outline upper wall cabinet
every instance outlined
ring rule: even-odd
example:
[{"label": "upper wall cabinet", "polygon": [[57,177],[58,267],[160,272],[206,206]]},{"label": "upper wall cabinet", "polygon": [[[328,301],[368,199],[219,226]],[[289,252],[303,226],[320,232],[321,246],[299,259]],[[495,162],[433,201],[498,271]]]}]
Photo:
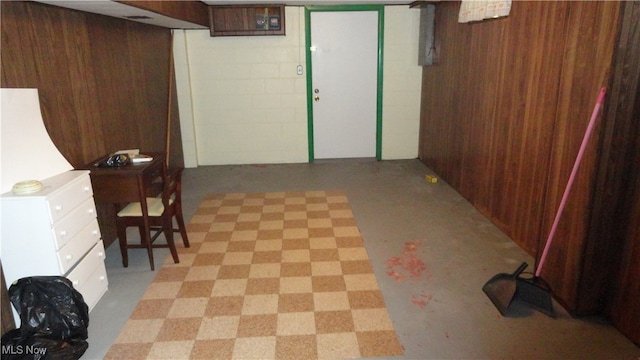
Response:
[{"label": "upper wall cabinet", "polygon": [[210,30],[211,36],[253,36],[276,35],[285,35],[285,16],[284,5],[221,5],[217,6],[209,6],[209,12]]}]

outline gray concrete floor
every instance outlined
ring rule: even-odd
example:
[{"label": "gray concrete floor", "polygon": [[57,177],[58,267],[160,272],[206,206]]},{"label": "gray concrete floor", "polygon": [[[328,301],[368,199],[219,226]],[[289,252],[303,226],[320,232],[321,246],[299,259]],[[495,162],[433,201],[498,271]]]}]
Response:
[{"label": "gray concrete floor", "polygon": [[[640,359],[640,349],[605,321],[597,318],[577,319],[571,317],[555,303],[557,318],[551,318],[516,301],[510,306],[510,317],[502,317],[480,288],[495,274],[512,272],[525,260],[533,271],[533,259],[513,242],[440,178],[436,184],[426,182],[425,175],[433,173],[417,160],[387,161],[357,160],[343,160],[300,164],[227,166],[211,166],[185,170],[183,178],[184,213],[188,222],[204,196],[210,193],[288,191],[293,190],[343,190],[348,197],[396,331],[405,350],[404,359]],[[89,348],[82,359],[102,359],[155,274],[150,271],[145,251],[130,251],[130,267],[123,269],[117,243],[107,248],[108,291],[91,313],[89,332]],[[407,242],[417,243],[415,254],[427,267],[418,278],[398,281],[386,274],[388,259],[401,256]],[[156,270],[169,253],[156,250]]]}]

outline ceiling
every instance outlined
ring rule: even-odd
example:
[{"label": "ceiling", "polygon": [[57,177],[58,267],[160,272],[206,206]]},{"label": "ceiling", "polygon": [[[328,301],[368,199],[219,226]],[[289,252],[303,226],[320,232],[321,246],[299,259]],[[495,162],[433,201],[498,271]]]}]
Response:
[{"label": "ceiling", "polygon": [[176,29],[205,29],[207,27],[162,15],[154,12],[109,0],[36,0],[38,2],[61,7],[88,12],[114,17],[127,19],[147,24]]},{"label": "ceiling", "polygon": [[228,1],[220,0],[203,0],[201,1],[209,5],[247,4],[268,4],[279,3],[291,6],[320,5],[340,5],[363,4],[410,4],[412,0],[407,1],[405,0],[346,0],[342,1],[336,0],[292,0],[288,1],[260,0],[252,0],[248,1],[242,0],[226,0]]},{"label": "ceiling", "polygon": [[[141,9],[114,1],[104,0],[38,0],[37,2],[88,12],[120,18],[123,18],[148,24],[170,28],[189,29],[204,29],[208,27],[169,17],[150,11]],[[320,5],[338,5],[371,4],[404,5],[410,4],[412,0],[345,0],[341,1],[337,0],[288,0],[284,1],[264,0],[252,0],[248,1],[242,0],[202,0],[202,2],[208,5],[249,4],[268,4],[279,3],[291,6]]]}]

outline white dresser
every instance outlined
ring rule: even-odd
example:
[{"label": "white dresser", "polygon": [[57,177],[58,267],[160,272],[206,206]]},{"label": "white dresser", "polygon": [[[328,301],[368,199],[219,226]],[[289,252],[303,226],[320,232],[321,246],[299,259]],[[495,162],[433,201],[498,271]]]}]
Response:
[{"label": "white dresser", "polygon": [[[105,253],[97,220],[89,171],[82,170],[64,172],[58,175],[42,180],[44,188],[40,191],[24,195],[17,195],[11,192],[0,195],[1,205],[1,244],[2,264],[7,287],[17,279],[28,276],[57,275],[67,277],[81,294],[91,310],[109,287],[104,263]],[[17,325],[21,322],[16,318]]]}]

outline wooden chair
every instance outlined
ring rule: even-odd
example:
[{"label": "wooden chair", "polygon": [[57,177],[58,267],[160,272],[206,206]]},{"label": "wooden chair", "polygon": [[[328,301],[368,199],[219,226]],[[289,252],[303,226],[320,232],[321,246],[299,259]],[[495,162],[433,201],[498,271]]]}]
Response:
[{"label": "wooden chair", "polygon": [[[182,167],[168,172],[163,171],[162,180],[162,197],[147,197],[146,202],[148,225],[149,231],[145,231],[145,210],[140,202],[129,203],[117,213],[116,223],[123,264],[124,268],[128,266],[128,248],[143,248],[147,249],[152,272],[154,269],[153,248],[169,248],[175,263],[180,263],[173,237],[174,232],[179,232],[182,238],[185,247],[190,247],[183,218],[181,199],[181,183]],[[126,229],[133,226],[139,228],[141,243],[137,244],[128,244],[126,236]],[[153,244],[161,233],[165,234],[166,244]],[[178,227],[174,228],[173,218],[175,217]]]}]

